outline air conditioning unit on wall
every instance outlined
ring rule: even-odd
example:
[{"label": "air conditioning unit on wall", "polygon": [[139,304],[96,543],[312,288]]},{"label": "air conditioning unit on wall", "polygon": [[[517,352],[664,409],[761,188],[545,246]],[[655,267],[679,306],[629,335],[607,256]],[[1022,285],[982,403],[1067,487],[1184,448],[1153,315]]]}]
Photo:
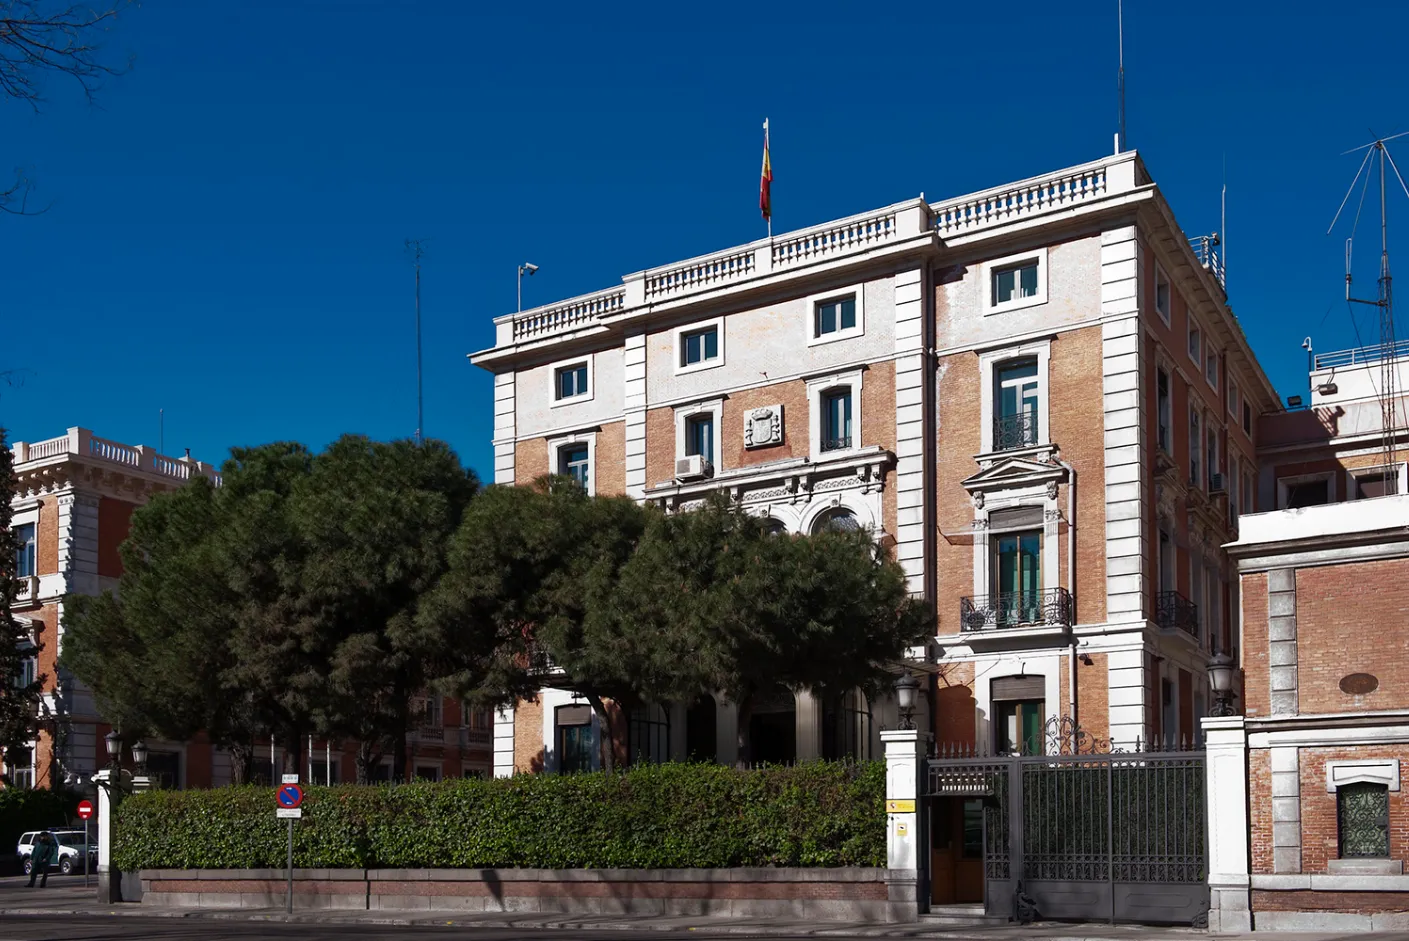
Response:
[{"label": "air conditioning unit on wall", "polygon": [[675,467],[675,478],[680,481],[685,481],[705,479],[713,476],[714,469],[711,463],[700,455],[691,455],[677,459]]}]

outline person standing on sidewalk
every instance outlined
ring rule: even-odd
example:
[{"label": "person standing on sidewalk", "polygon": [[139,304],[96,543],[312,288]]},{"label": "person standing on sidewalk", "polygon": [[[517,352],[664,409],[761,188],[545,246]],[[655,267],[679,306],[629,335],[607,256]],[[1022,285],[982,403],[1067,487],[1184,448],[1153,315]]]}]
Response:
[{"label": "person standing on sidewalk", "polygon": [[39,835],[38,841],[34,846],[31,855],[31,869],[28,887],[34,887],[36,876],[40,877],[40,888],[46,888],[49,868],[56,854],[56,845],[53,835],[46,831]]}]

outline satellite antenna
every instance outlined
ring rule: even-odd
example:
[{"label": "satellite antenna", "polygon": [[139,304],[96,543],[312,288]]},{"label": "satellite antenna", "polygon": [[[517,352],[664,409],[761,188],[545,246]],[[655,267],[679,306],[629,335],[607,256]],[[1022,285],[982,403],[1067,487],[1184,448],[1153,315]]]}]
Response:
[{"label": "satellite antenna", "polygon": [[[1389,262],[1387,238],[1387,208],[1386,165],[1390,168],[1408,198],[1409,188],[1387,147],[1388,142],[1409,133],[1403,132],[1346,151],[1342,155],[1365,151],[1365,156],[1328,230],[1328,235],[1333,229],[1362,175],[1364,179],[1351,234],[1346,240],[1346,272],[1345,277],[1347,305],[1362,304],[1378,308],[1381,340],[1377,351],[1381,362],[1381,379],[1378,391],[1382,414],[1382,463],[1388,477],[1395,462],[1395,441],[1397,421],[1397,405],[1395,399],[1396,364],[1394,360],[1397,349],[1392,303],[1392,279]],[[1381,261],[1377,297],[1373,300],[1354,297],[1352,287],[1353,240],[1371,177],[1375,175],[1376,162],[1378,166],[1381,230]]]}]

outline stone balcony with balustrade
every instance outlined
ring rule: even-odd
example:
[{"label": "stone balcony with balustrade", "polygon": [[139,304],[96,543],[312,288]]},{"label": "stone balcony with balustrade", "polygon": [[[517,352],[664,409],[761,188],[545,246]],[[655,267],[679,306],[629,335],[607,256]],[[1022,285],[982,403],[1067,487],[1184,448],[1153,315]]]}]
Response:
[{"label": "stone balcony with balustrade", "polygon": [[626,276],[622,285],[497,318],[495,347],[472,355],[474,362],[487,364],[513,351],[599,333],[656,311],[670,310],[816,272],[842,268],[885,256],[962,244],[1068,215],[1150,186],[1150,179],[1134,151],[931,205],[923,197]]},{"label": "stone balcony with balustrade", "polygon": [[15,442],[11,449],[17,471],[27,471],[48,464],[56,465],[78,458],[84,462],[167,482],[184,482],[195,476],[206,476],[218,486],[222,480],[215,466],[190,458],[189,454],[181,458],[168,457],[145,445],[128,445],[102,438],[82,427],[73,427],[65,435],[38,442]]}]

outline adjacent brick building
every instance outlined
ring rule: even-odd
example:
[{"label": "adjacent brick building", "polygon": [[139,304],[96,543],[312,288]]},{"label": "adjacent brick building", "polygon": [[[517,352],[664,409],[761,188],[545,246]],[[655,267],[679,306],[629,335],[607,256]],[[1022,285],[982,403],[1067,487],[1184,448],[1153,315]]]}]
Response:
[{"label": "adjacent brick building", "polygon": [[[45,787],[80,781],[108,763],[103,737],[110,731],[86,686],[57,665],[64,641],[63,598],[67,593],[92,594],[115,588],[123,569],[118,548],[128,535],[131,513],[154,496],[202,474],[219,484],[220,476],[212,466],[186,456],[172,459],[142,445],[132,446],[102,438],[83,428],[70,428],[65,435],[41,442],[13,444],[17,491],[12,503],[14,532],[19,542],[20,591],[13,614],[31,628],[36,653],[26,670],[46,678],[39,733],[28,753],[3,768],[14,787]],[[484,711],[462,710],[456,700],[424,699],[416,707],[426,721],[411,733],[408,765],[416,776],[431,778],[488,775],[492,718]],[[230,756],[199,735],[187,743],[149,740],[148,770],[159,785],[169,787],[210,787],[230,783]],[[308,776],[314,780],[354,780],[356,748],[320,741],[307,742]],[[264,780],[274,780],[274,768],[283,766],[286,752],[276,743],[263,742],[254,773]],[[390,778],[390,758],[386,758],[384,774]]]},{"label": "adjacent brick building", "polygon": [[[1409,927],[1409,803],[1401,779],[1409,747],[1409,495],[1405,495],[1406,428],[1398,428],[1386,453],[1380,398],[1382,369],[1402,370],[1405,350],[1372,349],[1322,355],[1314,362],[1312,407],[1263,417],[1259,488],[1268,511],[1244,518],[1237,540],[1230,545],[1242,580],[1244,715],[1210,721],[1210,796],[1214,823],[1212,874],[1223,927],[1356,929]],[[1246,824],[1248,836],[1242,847],[1227,844]],[[1247,803],[1241,823],[1234,795]]]}]

